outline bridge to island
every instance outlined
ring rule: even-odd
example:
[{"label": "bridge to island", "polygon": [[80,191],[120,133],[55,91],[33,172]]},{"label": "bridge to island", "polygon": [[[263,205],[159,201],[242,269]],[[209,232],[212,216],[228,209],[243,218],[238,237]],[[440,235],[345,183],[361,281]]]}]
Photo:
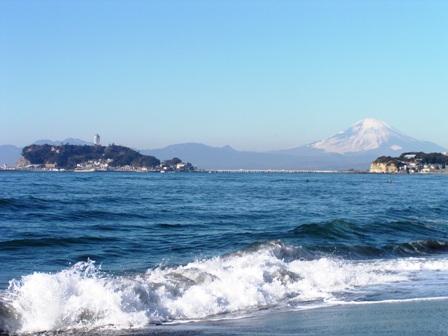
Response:
[{"label": "bridge to island", "polygon": [[343,173],[354,172],[352,171],[328,170],[294,170],[274,169],[198,169],[197,172],[220,173]]}]

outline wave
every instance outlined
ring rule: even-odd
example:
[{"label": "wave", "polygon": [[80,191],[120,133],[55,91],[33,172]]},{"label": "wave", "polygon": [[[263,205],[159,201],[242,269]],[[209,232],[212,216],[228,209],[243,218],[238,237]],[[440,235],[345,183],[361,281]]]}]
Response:
[{"label": "wave", "polygon": [[48,209],[52,203],[50,201],[32,196],[28,196],[23,198],[0,198],[0,207],[6,210],[11,209],[11,210],[26,209],[32,209],[30,208],[41,210]]},{"label": "wave", "polygon": [[88,236],[83,236],[81,237],[54,237],[19,239],[11,240],[0,242],[0,251],[13,250],[19,250],[23,248],[36,247],[64,247],[73,245],[92,244],[96,244],[104,242],[116,242],[120,241],[116,238],[107,237],[107,238]]},{"label": "wave", "polygon": [[128,221],[134,219],[147,219],[147,216],[141,213],[135,212],[120,212],[114,211],[114,208],[106,210],[87,210],[68,213],[60,218],[56,218],[57,221],[62,219],[68,222],[86,221],[105,220],[113,221],[116,220],[124,220]]},{"label": "wave", "polygon": [[386,245],[377,247],[372,245],[340,246],[335,246],[324,248],[320,248],[319,251],[323,252],[325,251],[334,255],[342,256],[346,258],[355,259],[387,258],[404,257],[434,256],[448,253],[448,241],[428,240],[423,240],[421,241],[414,241],[398,244]]},{"label": "wave", "polygon": [[[253,245],[248,249],[222,256],[192,262],[179,266],[161,266],[147,270],[144,274],[113,276],[100,270],[93,261],[80,262],[69,268],[53,274],[37,272],[11,281],[9,287],[0,294],[0,330],[10,333],[31,333],[44,331],[143,328],[155,323],[174,321],[185,321],[230,316],[241,316],[264,309],[278,307],[306,307],[312,303],[322,303],[334,301],[368,301],[366,294],[373,291],[388,292],[384,286],[394,286],[398,283],[412,282],[417,272],[436,272],[448,275],[448,260],[438,259],[409,258],[389,260],[351,261],[338,258],[322,257],[311,259],[303,248],[284,244],[280,241],[272,241],[262,244]],[[428,278],[434,280],[429,273]]]},{"label": "wave", "polygon": [[[116,207],[117,200],[109,198],[99,199],[90,199],[93,208],[85,210],[84,200],[80,200],[75,198],[71,199],[49,199],[32,196],[18,198],[0,198],[0,209],[11,212],[12,214],[17,215],[17,211],[25,212],[26,215],[32,214],[35,217],[45,217],[47,221],[64,222],[76,222],[89,220],[118,220],[147,219],[147,216],[139,210],[129,211],[118,211],[121,207]],[[67,212],[67,207],[76,209]]]},{"label": "wave", "polygon": [[439,254],[448,252],[447,228],[441,226],[434,228],[429,224],[416,221],[391,221],[364,223],[360,224],[343,220],[330,220],[330,221],[300,225],[289,232],[290,237],[312,250],[347,257],[359,258],[398,257]]}]

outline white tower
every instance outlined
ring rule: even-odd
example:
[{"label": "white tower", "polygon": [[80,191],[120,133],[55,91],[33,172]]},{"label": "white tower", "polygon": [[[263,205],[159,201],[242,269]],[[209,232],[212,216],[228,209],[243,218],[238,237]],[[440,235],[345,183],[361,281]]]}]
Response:
[{"label": "white tower", "polygon": [[94,144],[98,146],[100,145],[100,137],[97,133],[94,137]]}]

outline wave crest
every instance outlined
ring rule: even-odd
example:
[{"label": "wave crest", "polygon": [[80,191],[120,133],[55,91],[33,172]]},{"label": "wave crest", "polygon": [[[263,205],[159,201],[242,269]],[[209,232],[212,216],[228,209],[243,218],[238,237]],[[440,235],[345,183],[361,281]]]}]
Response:
[{"label": "wave crest", "polygon": [[195,261],[183,266],[156,267],[143,274],[131,276],[112,276],[105,273],[91,261],[77,263],[70,268],[53,274],[37,272],[10,282],[9,288],[0,294],[0,330],[12,333],[57,330],[142,328],[151,324],[169,321],[201,319],[224,314],[242,314],[249,311],[282,306],[305,306],[312,302],[319,304],[334,300],[356,299],[363,300],[368,289],[393,283],[411,281],[413,272],[424,270],[448,272],[448,260],[430,261],[423,259],[408,259],[365,261],[354,261],[325,257],[310,259],[303,258],[302,248],[287,245],[279,240],[253,246],[246,250],[224,256]]},{"label": "wave crest", "polygon": [[446,241],[446,232],[434,229],[431,225],[416,221],[398,221],[365,223],[361,224],[343,220],[332,220],[318,223],[303,224],[290,231],[295,240],[297,239],[310,249],[317,252],[328,253],[345,257],[367,258],[378,257],[400,257],[438,254],[448,252],[448,241]]}]

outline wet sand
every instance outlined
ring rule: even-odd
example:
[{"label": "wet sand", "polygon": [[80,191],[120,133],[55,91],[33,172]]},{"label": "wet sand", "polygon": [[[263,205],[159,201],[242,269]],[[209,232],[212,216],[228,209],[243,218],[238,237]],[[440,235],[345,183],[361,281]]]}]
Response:
[{"label": "wet sand", "polygon": [[448,300],[427,300],[421,301],[395,302],[368,304],[342,305],[316,309],[292,312],[272,313],[244,319],[215,321],[170,325],[154,326],[145,330],[135,331],[128,334],[147,335],[246,335],[365,335],[448,335]]}]

